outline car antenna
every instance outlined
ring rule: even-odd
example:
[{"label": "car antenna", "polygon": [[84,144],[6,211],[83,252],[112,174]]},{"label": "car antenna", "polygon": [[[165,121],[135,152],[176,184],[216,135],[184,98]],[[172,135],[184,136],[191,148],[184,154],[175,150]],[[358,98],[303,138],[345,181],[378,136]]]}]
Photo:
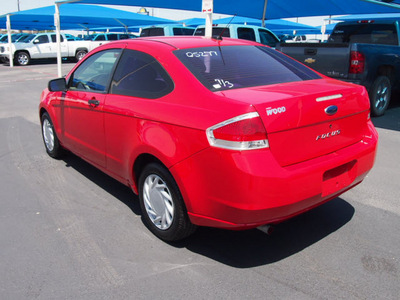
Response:
[{"label": "car antenna", "polygon": [[231,23],[236,16],[238,14],[235,14],[231,19],[229,22],[221,32],[217,38],[216,36],[216,40],[222,40],[222,36],[223,34]]}]

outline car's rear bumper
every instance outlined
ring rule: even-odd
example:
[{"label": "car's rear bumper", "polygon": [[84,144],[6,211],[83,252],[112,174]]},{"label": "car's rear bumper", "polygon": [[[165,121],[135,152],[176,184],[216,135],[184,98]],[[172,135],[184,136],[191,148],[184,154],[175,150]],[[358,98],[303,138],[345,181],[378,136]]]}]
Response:
[{"label": "car's rear bumper", "polygon": [[242,229],[256,227],[265,224],[276,223],[308,210],[338,196],[342,193],[358,184],[363,180],[374,163],[376,153],[378,134],[370,121],[369,126],[369,132],[362,141],[332,153],[306,161],[285,167],[281,167],[268,149],[237,152],[210,147],[172,167],[171,171],[179,186],[186,204],[191,221],[197,225],[236,229]]}]

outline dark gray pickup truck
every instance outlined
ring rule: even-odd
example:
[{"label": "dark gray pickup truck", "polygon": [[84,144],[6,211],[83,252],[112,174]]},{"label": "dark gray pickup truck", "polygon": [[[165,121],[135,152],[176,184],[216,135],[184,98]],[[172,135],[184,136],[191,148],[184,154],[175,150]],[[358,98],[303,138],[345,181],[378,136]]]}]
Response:
[{"label": "dark gray pickup truck", "polygon": [[370,98],[372,116],[378,116],[383,115],[389,103],[392,89],[400,89],[400,61],[399,26],[398,21],[359,21],[338,23],[326,43],[282,43],[275,48],[325,75],[341,80],[363,85],[367,88]]}]

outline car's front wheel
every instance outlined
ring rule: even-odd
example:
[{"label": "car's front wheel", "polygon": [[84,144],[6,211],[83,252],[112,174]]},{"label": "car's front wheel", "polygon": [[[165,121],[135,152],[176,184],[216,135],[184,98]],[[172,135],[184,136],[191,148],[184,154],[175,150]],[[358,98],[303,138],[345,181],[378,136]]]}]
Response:
[{"label": "car's front wheel", "polygon": [[23,66],[28,65],[30,61],[30,57],[29,53],[28,53],[24,51],[21,51],[16,54],[15,59],[16,64]]},{"label": "car's front wheel", "polygon": [[62,155],[64,151],[61,145],[60,144],[57,136],[52,122],[47,112],[44,112],[41,118],[42,130],[42,135],[47,154],[50,156],[54,158],[60,158]]},{"label": "car's front wheel", "polygon": [[145,167],[139,178],[139,196],[142,213],[142,218],[146,226],[159,238],[166,241],[178,241],[188,236],[194,232],[197,227],[190,222],[182,196],[176,183],[172,176],[166,168],[157,163],[151,163]]}]

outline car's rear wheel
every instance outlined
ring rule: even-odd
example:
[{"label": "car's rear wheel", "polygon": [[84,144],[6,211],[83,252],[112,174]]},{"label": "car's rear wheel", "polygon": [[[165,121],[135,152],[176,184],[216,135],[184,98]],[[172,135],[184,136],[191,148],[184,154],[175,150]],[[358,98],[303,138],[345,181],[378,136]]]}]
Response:
[{"label": "car's rear wheel", "polygon": [[29,53],[28,53],[24,51],[21,51],[16,54],[15,59],[16,64],[23,66],[28,65],[30,61],[30,57]]},{"label": "car's rear wheel", "polygon": [[190,221],[179,189],[174,179],[167,169],[158,163],[151,163],[145,167],[139,178],[139,194],[140,204],[142,211],[142,218],[146,226],[159,238],[166,241],[178,241],[188,236],[194,232],[196,228]]},{"label": "car's rear wheel", "polygon": [[41,118],[42,130],[42,135],[47,154],[50,156],[54,158],[60,158],[64,152],[63,148],[60,144],[57,136],[52,122],[47,112],[44,112]]},{"label": "car's rear wheel", "polygon": [[77,61],[80,61],[87,53],[87,51],[85,50],[78,50],[76,53],[75,57]]},{"label": "car's rear wheel", "polygon": [[380,116],[384,114],[389,104],[391,96],[391,86],[390,79],[386,76],[382,75],[382,76],[377,77],[371,87],[369,94],[371,106],[371,114],[374,116]]}]

